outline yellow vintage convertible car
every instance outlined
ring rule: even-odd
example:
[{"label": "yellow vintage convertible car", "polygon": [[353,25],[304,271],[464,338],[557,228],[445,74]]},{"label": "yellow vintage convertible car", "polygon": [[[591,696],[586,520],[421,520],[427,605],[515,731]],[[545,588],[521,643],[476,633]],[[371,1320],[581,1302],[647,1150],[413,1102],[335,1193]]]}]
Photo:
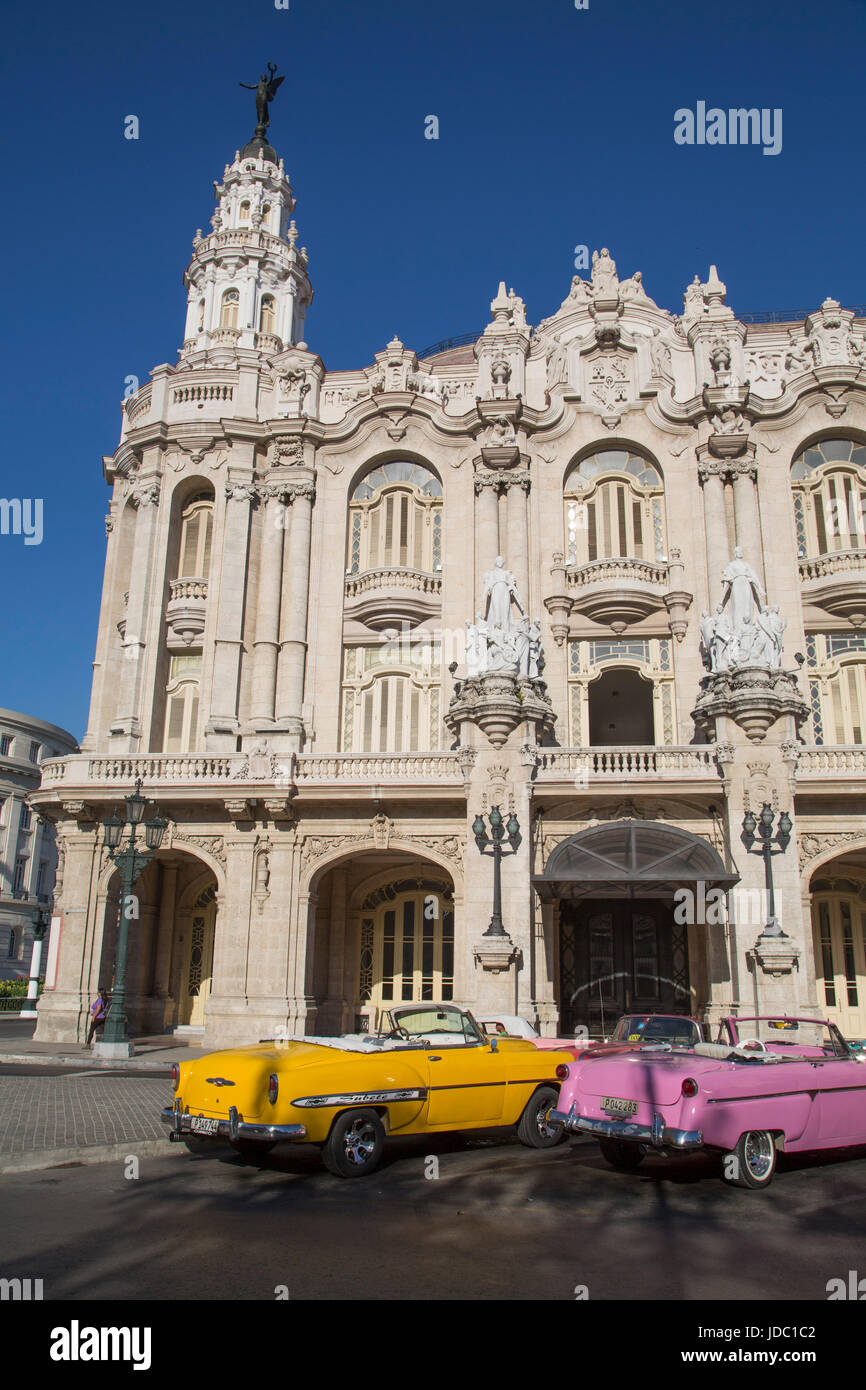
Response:
[{"label": "yellow vintage convertible car", "polygon": [[260,1154],[283,1140],[320,1145],[324,1164],[336,1176],[353,1177],[372,1173],[381,1159],[385,1137],[516,1125],[519,1139],[529,1147],[550,1148],[566,1136],[562,1125],[549,1122],[548,1113],[558,1100],[557,1065],[572,1062],[572,1052],[541,1051],[530,1041],[507,1037],[490,1039],[468,1011],[453,1005],[427,1004],[399,1006],[384,1014],[379,1033],[327,1038],[304,1038],[221,1051],[172,1067],[175,1102],[161,1113],[171,1130],[169,1137],[199,1151],[225,1138],[242,1154]]}]

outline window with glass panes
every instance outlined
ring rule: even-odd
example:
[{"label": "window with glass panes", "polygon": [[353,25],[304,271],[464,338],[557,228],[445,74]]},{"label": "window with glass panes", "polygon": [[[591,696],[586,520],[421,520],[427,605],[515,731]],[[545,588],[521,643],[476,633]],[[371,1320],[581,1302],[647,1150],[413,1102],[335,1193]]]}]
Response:
[{"label": "window with glass panes", "polygon": [[341,723],[341,751],[363,753],[423,751],[438,750],[441,745],[440,712],[440,679],[441,649],[427,634],[409,635],[394,641],[375,645],[347,647],[344,651]]},{"label": "window with glass panes", "polygon": [[812,721],[812,739],[817,744],[866,744],[866,633],[848,633],[830,634],[812,633],[806,638],[806,648]]},{"label": "window with glass panes", "polygon": [[791,468],[798,553],[800,558],[830,554],[837,551],[866,548],[866,447],[846,438],[828,438],[798,453]]},{"label": "window with glass panes", "polygon": [[177,578],[195,577],[207,578],[210,570],[213,518],[213,499],[210,493],[201,493],[192,498],[184,507],[181,519],[181,538]]},{"label": "window with glass panes", "polygon": [[394,567],[407,568],[436,574],[442,569],[442,487],[431,471],[416,463],[396,460],[378,466],[369,472],[355,488],[350,500],[346,566],[346,574],[359,574],[369,570]]},{"label": "window with glass panes", "polygon": [[564,493],[565,552],[568,565],[579,565],[605,558],[634,558],[661,563],[666,557],[663,486],[659,470],[642,457],[626,450],[602,450],[581,460],[568,476]]},{"label": "window with glass panes", "polygon": [[163,751],[167,753],[192,751],[196,746],[198,730],[199,698],[202,654],[184,653],[171,656],[166,697],[166,715]]},{"label": "window with glass panes", "polygon": [[453,999],[454,945],[454,920],[453,897],[449,886],[441,882],[414,879],[398,881],[383,886],[366,897],[361,914],[361,926],[358,997],[361,1003],[387,1009],[394,1004],[429,1001],[444,1002]]}]

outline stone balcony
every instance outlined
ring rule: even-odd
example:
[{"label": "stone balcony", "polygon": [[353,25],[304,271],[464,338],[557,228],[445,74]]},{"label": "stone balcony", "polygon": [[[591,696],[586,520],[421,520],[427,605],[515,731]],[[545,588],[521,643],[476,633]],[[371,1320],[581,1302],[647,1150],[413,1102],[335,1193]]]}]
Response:
[{"label": "stone balcony", "polygon": [[721,790],[721,780],[715,745],[636,746],[542,748],[535,781],[536,791],[549,790],[559,794],[571,791],[590,791],[594,788],[618,791],[664,787],[666,793],[678,790]]},{"label": "stone balcony", "polygon": [[799,746],[797,761],[797,786],[800,791],[819,789],[823,792],[842,791],[857,791],[866,797],[866,746],[862,745]]},{"label": "stone balcony", "polygon": [[856,628],[866,624],[866,548],[856,548],[827,553],[798,561],[803,600],[834,616],[845,618]]},{"label": "stone balcony", "polygon": [[208,581],[202,577],[185,577],[170,581],[170,596],[166,608],[166,645],[170,651],[183,651],[200,644],[205,629],[208,588]]},{"label": "stone balcony", "polygon": [[345,596],[344,617],[377,631],[397,627],[404,622],[414,626],[441,613],[442,574],[395,566],[368,570],[359,574],[351,574],[346,577],[344,587]]},{"label": "stone balcony", "polygon": [[569,620],[572,615],[580,615],[611,630],[619,636],[629,625],[640,622],[654,613],[668,611],[671,632],[681,641],[687,627],[686,614],[693,597],[682,588],[683,567],[679,551],[672,550],[670,560],[654,561],[625,556],[600,558],[581,564],[565,565],[561,554],[556,553],[551,571],[554,592],[543,601],[551,617],[551,629],[557,644],[562,644],[569,632]]}]

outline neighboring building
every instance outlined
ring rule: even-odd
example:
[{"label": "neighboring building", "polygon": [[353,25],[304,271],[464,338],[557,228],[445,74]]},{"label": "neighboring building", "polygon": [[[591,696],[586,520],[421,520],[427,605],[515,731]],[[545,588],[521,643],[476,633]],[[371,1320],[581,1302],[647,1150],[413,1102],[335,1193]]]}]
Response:
[{"label": "neighboring building", "polygon": [[[830,299],[809,314],[734,316],[716,273],[689,286],[678,318],[648,299],[639,272],[621,281],[606,250],[554,314],[530,330],[521,298],[500,286],[484,333],[418,356],[395,337],[365,367],[331,372],[303,339],[312,292],[284,163],[258,138],[225,167],[210,235],[194,237],[183,349],[124,403],[120,446],[103,463],[112,499],[90,721],[81,752],[46,766],[38,806],[57,823],[66,854],[57,981],[40,1006],[39,1038],[83,1037],[88,1003],[113,962],[119,888],[100,825],[139,778],[171,823],[162,848],[139,882],[140,918],[131,931],[129,1013],[136,1029],[201,1029],[207,1044],[298,1031],[356,1029],[393,1000],[452,998],[537,1019],[545,1033],[604,1025],[624,1007],[676,1009],[717,1019],[730,1010],[828,1011],[849,1033],[866,1034],[866,534],[866,324]],[[764,864],[743,845],[743,818],[767,805],[791,816],[790,844],[773,861],[783,935],[765,933]],[[504,935],[489,935],[494,865],[475,845],[474,820],[497,805],[519,823],[501,867]],[[495,557],[503,555],[530,624],[522,622]]]},{"label": "neighboring building", "polygon": [[41,909],[51,908],[57,865],[57,846],[54,826],[31,810],[30,795],[39,788],[43,760],[62,757],[77,750],[76,739],[63,729],[21,713],[0,708],[0,980],[29,974],[33,937],[33,925]]}]

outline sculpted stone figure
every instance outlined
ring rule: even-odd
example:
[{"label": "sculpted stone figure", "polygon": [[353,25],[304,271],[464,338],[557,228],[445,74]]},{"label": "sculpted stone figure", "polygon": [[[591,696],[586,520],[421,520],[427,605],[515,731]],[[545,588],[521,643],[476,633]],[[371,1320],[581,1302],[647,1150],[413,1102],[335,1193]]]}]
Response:
[{"label": "sculpted stone figure", "polygon": [[661,332],[660,328],[655,328],[649,343],[651,363],[654,376],[671,377],[672,373],[671,365],[672,361],[670,348],[661,337]]},{"label": "sculpted stone figure", "polygon": [[722,582],[725,587],[724,605],[729,605],[731,622],[736,637],[745,625],[752,622],[758,598],[766,598],[765,592],[757,576],[749,564],[743,558],[742,547],[736,547],[733,558],[722,575]]},{"label": "sculpted stone figure", "polygon": [[594,298],[616,298],[618,291],[618,282],[616,265],[605,246],[600,253],[594,251],[592,257],[592,270],[591,274],[593,294]]},{"label": "sculpted stone figure", "polygon": [[512,600],[520,612],[524,613],[518,594],[513,574],[504,567],[504,557],[497,556],[494,568],[486,573],[483,580],[483,601],[488,599],[486,617],[489,628],[507,628],[511,626],[511,606]]},{"label": "sculpted stone figure", "polygon": [[[484,574],[482,602],[486,615],[477,614],[474,624],[467,622],[465,657],[468,677],[499,672],[537,679],[543,664],[540,623],[526,618],[518,593],[513,574],[505,568],[503,557],[498,556],[493,569]],[[512,603],[519,610],[520,618],[512,617]]]}]

